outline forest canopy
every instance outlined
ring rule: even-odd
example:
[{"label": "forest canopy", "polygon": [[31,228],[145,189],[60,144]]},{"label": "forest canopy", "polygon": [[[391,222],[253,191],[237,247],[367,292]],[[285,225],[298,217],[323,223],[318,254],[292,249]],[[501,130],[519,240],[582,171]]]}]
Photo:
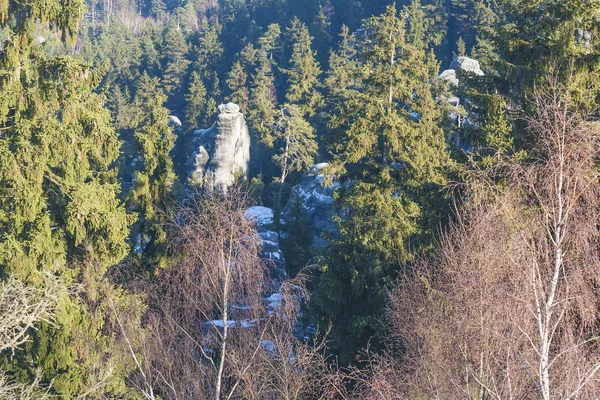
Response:
[{"label": "forest canopy", "polygon": [[0,399],[456,399],[597,399],[600,393],[599,305],[598,107],[600,100],[600,0],[397,0],[0,0]]}]

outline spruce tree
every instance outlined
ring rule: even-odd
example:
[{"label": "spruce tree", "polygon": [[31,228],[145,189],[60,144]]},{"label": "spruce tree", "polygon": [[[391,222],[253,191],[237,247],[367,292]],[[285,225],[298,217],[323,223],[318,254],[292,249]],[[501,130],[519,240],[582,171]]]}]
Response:
[{"label": "spruce tree", "polygon": [[318,78],[321,72],[318,62],[316,61],[315,54],[311,48],[313,38],[311,37],[307,27],[296,18],[294,18],[290,27],[286,32],[288,39],[292,45],[292,53],[289,63],[289,67],[283,71],[288,77],[288,89],[286,95],[286,99],[288,103],[295,104],[301,108],[304,114],[310,117],[314,116],[317,108],[320,104],[322,97],[318,90],[320,83]]},{"label": "spruce tree", "polygon": [[185,110],[185,123],[189,130],[193,130],[202,127],[206,126],[206,119],[205,121],[207,102],[207,92],[200,76],[195,70],[190,76],[190,80],[185,98],[186,103]]},{"label": "spruce tree", "polygon": [[318,148],[313,127],[303,118],[303,111],[299,106],[290,104],[285,104],[280,109],[276,119],[275,140],[280,146],[277,153],[273,157],[273,161],[280,169],[281,173],[279,181],[279,188],[277,202],[277,210],[281,209],[282,192],[284,183],[286,178],[290,172],[305,170],[313,164]]},{"label": "spruce tree", "polygon": [[231,101],[239,105],[241,112],[245,112],[249,101],[249,92],[247,87],[248,75],[240,61],[236,61],[233,66],[229,74],[226,82],[229,89],[231,91],[230,100]]},{"label": "spruce tree", "polygon": [[411,260],[417,252],[428,247],[432,231],[438,222],[435,218],[440,187],[445,184],[445,168],[449,162],[442,125],[442,110],[434,101],[439,90],[434,80],[439,66],[432,54],[423,46],[424,38],[415,32],[407,31],[407,21],[390,5],[384,14],[367,20],[358,36],[345,34],[340,50],[332,56],[329,85],[342,85],[328,89],[336,98],[336,106],[331,112],[330,124],[336,132],[335,155],[330,171],[348,182],[340,192],[339,207],[344,212],[339,215],[340,239],[334,241],[323,262],[323,270],[312,303],[324,327],[333,321],[332,344],[345,363],[352,361],[356,351],[380,330],[377,320],[385,303],[386,292],[400,264]]},{"label": "spruce tree", "polygon": [[316,51],[316,56],[320,63],[322,64],[326,63],[333,40],[330,30],[331,23],[329,18],[325,13],[322,5],[319,5],[319,10],[317,14],[314,18],[310,28],[310,30],[314,33],[315,39],[314,43]]},{"label": "spruce tree", "polygon": [[187,69],[190,63],[186,57],[188,50],[185,38],[181,30],[174,24],[169,24],[165,30],[163,42],[163,52],[164,56],[163,65],[162,83],[165,91],[174,107],[181,106],[181,98],[183,94],[183,83],[187,74]]},{"label": "spruce tree", "polygon": [[278,25],[271,25],[263,37],[259,40],[260,46],[256,54],[256,70],[252,80],[250,91],[250,98],[248,108],[248,118],[252,129],[258,136],[260,143],[269,148],[273,147],[274,138],[273,133],[273,128],[275,119],[277,100],[277,96],[275,87],[274,66],[276,66],[276,60],[273,56],[275,51],[278,47],[278,40],[280,33],[280,29]]},{"label": "spruce tree", "polygon": [[135,252],[141,253],[148,264],[148,268],[161,267],[165,266],[166,261],[165,257],[166,233],[163,224],[169,206],[174,196],[175,174],[173,168],[173,162],[170,155],[175,139],[172,130],[168,125],[168,110],[163,107],[166,97],[161,88],[158,78],[152,78],[144,72],[138,83],[134,103],[139,112],[135,132],[135,137],[138,156],[141,160],[141,167],[135,173],[135,182],[129,194],[128,203],[130,208],[140,215],[135,227],[138,235]]},{"label": "spruce tree", "polygon": [[117,197],[120,190],[114,166],[119,154],[120,143],[111,123],[110,113],[105,107],[105,96],[96,91],[103,74],[68,56],[46,58],[33,36],[36,23],[61,31],[64,40],[74,35],[85,8],[83,2],[50,0],[42,2],[18,2],[0,1],[0,28],[8,30],[10,39],[4,42],[0,54],[0,278],[11,275],[28,285],[44,288],[44,274],[51,274],[64,286],[57,292],[56,324],[46,323],[30,333],[32,341],[23,345],[23,351],[0,354],[0,367],[9,371],[15,379],[23,382],[32,379],[37,369],[42,369],[44,385],[52,382],[53,393],[64,398],[74,398],[95,387],[88,397],[119,397],[126,393],[125,378],[131,368],[124,359],[126,352],[115,340],[114,320],[110,314],[108,302],[113,301],[126,308],[131,299],[112,285],[106,276],[107,269],[122,260],[128,252],[127,238],[130,222],[123,205]]}]

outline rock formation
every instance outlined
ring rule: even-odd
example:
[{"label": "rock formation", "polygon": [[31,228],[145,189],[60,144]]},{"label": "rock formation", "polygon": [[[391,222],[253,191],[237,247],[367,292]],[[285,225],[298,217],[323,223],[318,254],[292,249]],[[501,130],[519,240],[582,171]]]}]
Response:
[{"label": "rock formation", "polygon": [[262,258],[266,260],[270,260],[269,266],[271,278],[277,281],[282,281],[287,278],[287,274],[285,260],[283,253],[280,248],[279,238],[277,232],[271,230],[274,223],[274,213],[272,209],[260,206],[249,207],[246,213],[247,218],[254,220],[256,224],[257,230],[261,240],[262,248]]},{"label": "rock formation", "polygon": [[302,178],[300,183],[292,188],[289,200],[282,212],[282,218],[284,223],[291,225],[296,217],[300,217],[302,222],[307,228],[311,230],[313,247],[321,249],[327,246],[327,241],[323,238],[323,234],[336,235],[338,231],[337,226],[333,219],[334,213],[334,204],[333,193],[335,189],[339,187],[339,183],[334,183],[333,187],[325,185],[325,177],[322,170],[329,164],[321,163],[313,166]]},{"label": "rock formation", "polygon": [[210,128],[194,132],[193,144],[196,149],[189,162],[191,171],[189,178],[190,185],[198,185],[210,190],[216,189],[225,190],[233,184],[237,178],[246,176],[250,154],[250,137],[244,116],[240,112],[239,106],[232,103],[219,105],[219,113],[216,125]]},{"label": "rock formation", "polygon": [[465,73],[470,73],[479,76],[485,76],[484,72],[481,70],[480,65],[478,61],[465,56],[461,56],[452,61],[448,69],[443,71],[438,77],[439,79],[443,79],[447,81],[454,86],[458,86],[459,82],[458,75],[459,71]]},{"label": "rock formation", "polygon": [[[459,76],[464,73],[479,76],[485,76],[478,61],[465,56],[461,56],[452,61],[450,65],[450,69],[443,71],[437,78],[448,81],[451,87],[456,87],[460,85]],[[451,110],[449,114],[450,118],[456,127],[460,129],[465,126],[473,125],[473,120],[475,120],[475,116],[472,111],[468,109],[466,102],[461,102],[460,98],[450,93],[450,96],[442,99],[443,101],[451,106]],[[449,140],[466,152],[471,152],[473,147],[470,141],[460,135],[459,132],[452,132]]]},{"label": "rock formation", "polygon": [[169,115],[171,116],[168,116],[168,122],[169,126],[172,126],[176,128],[181,128],[182,124],[180,120],[177,116],[173,115]]}]

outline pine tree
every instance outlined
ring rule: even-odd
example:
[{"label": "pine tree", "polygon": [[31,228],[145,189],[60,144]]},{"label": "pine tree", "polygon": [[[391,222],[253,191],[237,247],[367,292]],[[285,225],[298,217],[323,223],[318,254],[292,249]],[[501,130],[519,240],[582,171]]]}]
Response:
[{"label": "pine tree", "polygon": [[[43,372],[42,380],[46,384],[52,381],[53,392],[61,397],[74,398],[93,387],[98,388],[93,397],[119,397],[126,393],[125,378],[131,367],[123,362],[125,353],[115,340],[114,321],[108,312],[108,298],[125,306],[131,302],[123,291],[115,288],[106,277],[107,269],[122,260],[128,252],[127,239],[130,221],[118,196],[120,190],[114,165],[119,153],[120,142],[111,124],[110,112],[105,108],[105,95],[96,92],[102,74],[70,57],[46,58],[34,42],[33,29],[37,22],[62,32],[63,39],[74,35],[85,8],[81,1],[51,1],[41,2],[16,2],[0,1],[0,28],[10,30],[10,40],[3,42],[0,58],[0,268],[3,279],[10,274],[25,283],[40,288],[45,287],[44,273],[52,274],[63,286],[57,294],[56,324],[45,323],[31,333],[31,342],[24,344],[23,351],[0,355],[0,365],[21,382],[32,378],[39,367]],[[77,286],[81,291],[67,290]]]},{"label": "pine tree", "polygon": [[458,40],[457,43],[457,56],[466,56],[466,46],[464,41],[461,36]]},{"label": "pine tree", "polygon": [[240,61],[236,61],[234,64],[226,82],[229,89],[231,91],[230,100],[231,101],[239,105],[241,112],[245,113],[249,99],[249,92],[247,86],[248,75]]},{"label": "pine tree", "polygon": [[287,102],[298,105],[302,109],[303,113],[309,117],[314,116],[317,108],[320,104],[322,97],[318,90],[320,84],[318,77],[321,72],[319,65],[315,58],[315,53],[311,50],[312,39],[307,27],[296,18],[294,18],[290,27],[286,32],[288,39],[292,45],[292,53],[289,63],[289,68],[283,71],[288,77],[288,89],[286,95]]},{"label": "pine tree", "polygon": [[223,46],[219,38],[219,33],[222,27],[217,24],[211,24],[201,35],[198,42],[198,46],[194,47],[195,59],[193,69],[199,73],[203,80],[205,85],[214,96],[218,96],[220,88],[218,84],[218,76],[217,72],[223,55]]},{"label": "pine tree", "polygon": [[316,51],[316,56],[321,64],[325,63],[329,54],[333,39],[330,33],[331,21],[325,13],[322,5],[319,5],[319,10],[316,16],[315,16],[311,25],[311,30],[314,34],[315,37],[314,44]]},{"label": "pine tree", "polygon": [[256,53],[256,70],[252,80],[250,91],[250,98],[248,108],[248,118],[252,129],[258,134],[260,143],[269,148],[272,148],[274,140],[273,133],[273,128],[275,120],[277,98],[275,86],[274,68],[276,62],[273,56],[276,49],[279,47],[278,40],[280,33],[280,29],[278,25],[270,25],[264,36],[259,39],[260,47]]},{"label": "pine tree", "polygon": [[281,27],[277,24],[272,24],[268,26],[267,30],[264,35],[260,37],[258,41],[260,50],[265,53],[268,59],[276,63],[278,56],[281,49],[280,43]]},{"label": "pine tree", "polygon": [[166,6],[163,0],[151,0],[147,3],[148,5],[148,14],[158,20],[162,20],[165,17],[166,13]]},{"label": "pine tree", "polygon": [[295,171],[301,171],[306,169],[312,165],[318,150],[318,146],[316,142],[314,130],[310,124],[303,117],[303,110],[298,106],[289,104],[285,104],[280,109],[276,120],[275,137],[276,142],[281,146],[277,154],[273,156],[273,160],[280,169],[281,173],[279,181],[279,187],[277,203],[277,209],[281,210],[282,191],[285,180],[289,173]]},{"label": "pine tree", "polygon": [[148,262],[150,268],[155,266],[162,267],[166,262],[165,255],[166,234],[163,224],[166,217],[166,213],[174,194],[175,174],[173,170],[173,164],[170,153],[174,145],[174,135],[168,124],[168,112],[163,105],[166,100],[166,96],[162,91],[158,78],[152,78],[144,73],[138,83],[134,102],[139,112],[135,134],[138,156],[142,161],[142,167],[135,172],[135,182],[128,198],[129,207],[139,213],[139,218],[135,228],[139,236],[136,251],[144,256]]},{"label": "pine tree", "polygon": [[190,63],[186,57],[188,49],[185,38],[181,30],[177,28],[174,24],[169,24],[164,33],[163,47],[164,49],[164,58],[163,62],[164,68],[162,76],[162,82],[166,93],[169,97],[171,101],[176,107],[180,105],[183,92],[183,82],[187,73],[187,69]]},{"label": "pine tree", "polygon": [[323,325],[333,322],[332,343],[344,362],[351,362],[355,351],[378,332],[377,316],[385,303],[386,290],[401,262],[410,261],[417,251],[427,248],[431,233],[437,223],[435,218],[440,187],[445,183],[445,167],[449,162],[442,125],[442,112],[435,99],[439,90],[431,78],[437,75],[438,64],[415,32],[407,31],[406,20],[400,16],[394,6],[389,6],[384,14],[367,20],[359,36],[348,36],[346,31],[339,51],[332,56],[328,85],[344,85],[329,88],[337,103],[329,120],[338,137],[333,148],[337,159],[329,169],[350,183],[340,194],[340,208],[346,210],[339,218],[340,239],[334,242],[324,260],[323,273],[319,280],[313,303]]},{"label": "pine tree", "polygon": [[141,64],[141,69],[145,71],[152,76],[158,75],[161,69],[159,52],[156,47],[161,41],[155,37],[155,30],[152,26],[143,30],[140,38],[142,51]]},{"label": "pine tree", "polygon": [[200,76],[195,70],[191,75],[187,93],[186,92],[185,99],[186,103],[185,110],[185,125],[191,130],[201,127],[205,123],[204,118],[206,113],[207,101],[207,92]]}]

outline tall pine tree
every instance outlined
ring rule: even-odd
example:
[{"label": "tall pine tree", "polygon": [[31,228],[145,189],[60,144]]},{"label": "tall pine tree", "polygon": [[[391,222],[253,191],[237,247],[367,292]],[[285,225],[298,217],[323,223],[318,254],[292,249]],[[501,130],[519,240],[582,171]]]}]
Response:
[{"label": "tall pine tree", "polygon": [[45,285],[44,274],[53,274],[64,286],[58,293],[55,324],[45,323],[31,333],[31,341],[23,345],[24,351],[0,355],[0,368],[8,370],[19,381],[31,380],[38,368],[43,372],[42,381],[47,384],[52,382],[53,393],[65,398],[74,398],[88,391],[90,398],[118,397],[126,393],[125,378],[131,367],[123,360],[127,351],[116,342],[114,319],[109,310],[109,300],[126,307],[130,299],[110,283],[106,276],[107,269],[122,260],[128,252],[127,238],[131,222],[117,197],[120,190],[114,165],[119,153],[120,142],[111,124],[110,112],[105,108],[105,96],[96,92],[102,74],[69,57],[46,58],[39,43],[34,40],[34,30],[38,23],[60,31],[64,40],[74,35],[85,8],[81,1],[14,2],[1,0],[0,5],[0,26],[7,34],[0,53],[0,280],[11,274],[26,284],[41,288]]},{"label": "tall pine tree", "polygon": [[289,67],[283,71],[288,77],[288,89],[286,95],[286,99],[288,103],[295,104],[301,108],[304,114],[310,117],[314,116],[320,104],[322,97],[319,91],[320,82],[318,78],[321,72],[319,65],[315,57],[315,52],[311,49],[312,39],[307,27],[296,18],[294,18],[290,27],[286,32],[288,39],[291,43],[292,53],[289,62]]},{"label": "tall pine tree", "polygon": [[445,182],[445,168],[449,161],[442,124],[442,112],[435,100],[438,89],[434,79],[439,65],[423,45],[425,39],[407,29],[407,21],[390,5],[384,14],[367,20],[357,35],[348,36],[346,30],[340,50],[332,56],[329,84],[340,85],[328,89],[336,98],[330,121],[338,139],[332,149],[336,157],[329,170],[348,182],[340,192],[339,205],[343,212],[339,215],[340,239],[333,242],[325,260],[312,302],[323,326],[333,323],[332,344],[344,363],[352,362],[356,350],[366,344],[382,328],[377,321],[385,304],[386,292],[400,264],[411,260],[416,251],[427,248],[435,222],[436,200],[439,196],[439,189]]},{"label": "tall pine tree", "polygon": [[138,156],[141,162],[141,167],[135,173],[135,182],[129,194],[128,203],[130,208],[139,213],[139,219],[136,225],[136,230],[139,236],[136,240],[136,251],[144,256],[150,267],[165,266],[166,234],[163,224],[169,206],[174,197],[176,179],[170,154],[173,147],[175,138],[172,130],[168,125],[168,111],[164,107],[166,96],[161,89],[159,80],[144,73],[138,83],[134,102],[139,112],[135,134]]}]

